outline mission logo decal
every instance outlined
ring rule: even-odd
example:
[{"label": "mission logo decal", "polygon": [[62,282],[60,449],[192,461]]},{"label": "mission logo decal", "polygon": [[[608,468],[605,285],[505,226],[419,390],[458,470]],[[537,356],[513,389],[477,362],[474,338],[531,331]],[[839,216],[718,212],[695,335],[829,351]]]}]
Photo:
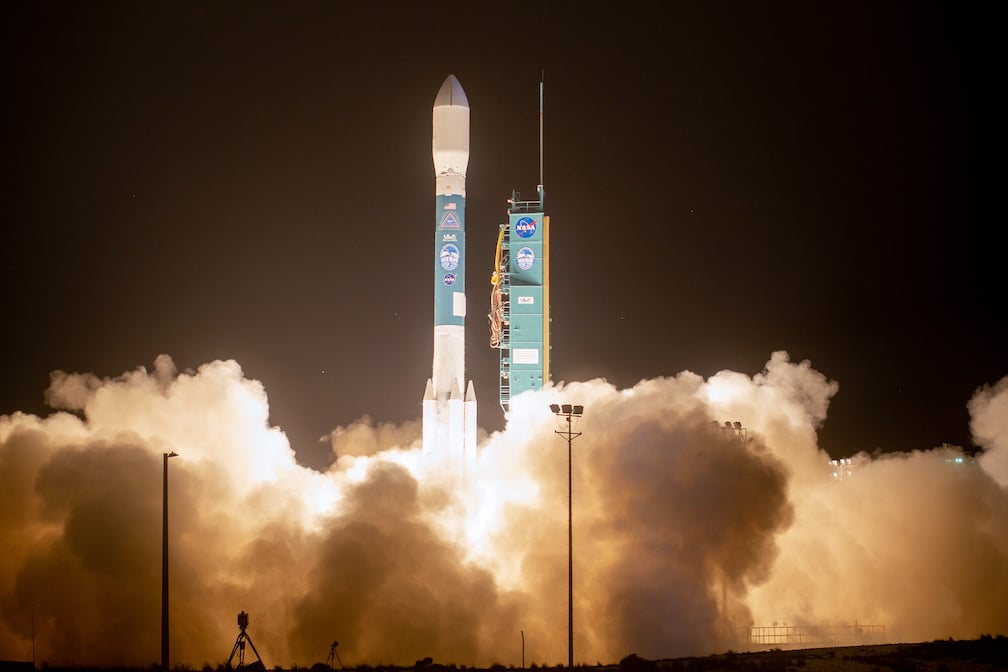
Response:
[{"label": "mission logo decal", "polygon": [[442,219],[440,223],[440,229],[461,229],[461,224],[457,215],[452,212],[448,212]]},{"label": "mission logo decal", "polygon": [[446,271],[453,271],[458,268],[461,259],[459,247],[452,243],[446,243],[441,248],[439,256],[441,268]]},{"label": "mission logo decal", "polygon": [[521,217],[515,224],[515,230],[518,236],[522,238],[530,238],[535,234],[537,226],[536,220],[530,217]]},{"label": "mission logo decal", "polygon": [[446,273],[443,278],[443,282],[445,286],[453,286],[456,282],[457,278],[454,273]]},{"label": "mission logo decal", "polygon": [[523,271],[528,271],[535,265],[535,255],[532,249],[526,246],[519,249],[516,256],[516,263],[519,269]]}]

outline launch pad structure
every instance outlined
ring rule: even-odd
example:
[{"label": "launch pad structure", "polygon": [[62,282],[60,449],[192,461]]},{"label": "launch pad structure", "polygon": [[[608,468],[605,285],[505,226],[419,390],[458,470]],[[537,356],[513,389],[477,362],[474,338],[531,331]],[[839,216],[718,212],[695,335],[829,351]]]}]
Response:
[{"label": "launch pad structure", "polygon": [[538,199],[523,201],[515,190],[508,200],[507,222],[500,225],[495,255],[495,264],[491,279],[490,310],[488,316],[490,332],[490,347],[500,350],[499,401],[504,414],[508,413],[512,397],[529,390],[541,390],[550,380],[550,337],[549,216],[545,214],[543,168],[543,82],[539,84],[539,183],[537,187]]}]

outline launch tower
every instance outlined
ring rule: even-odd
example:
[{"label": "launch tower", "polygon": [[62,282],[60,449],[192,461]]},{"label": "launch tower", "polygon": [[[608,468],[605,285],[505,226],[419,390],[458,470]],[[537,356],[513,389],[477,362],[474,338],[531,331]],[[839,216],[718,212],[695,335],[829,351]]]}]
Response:
[{"label": "launch tower", "polygon": [[508,221],[500,226],[495,256],[495,266],[491,278],[490,321],[490,346],[500,350],[500,377],[499,398],[502,409],[507,415],[511,398],[525,391],[541,389],[550,380],[549,217],[545,214],[542,153],[543,143],[543,85],[540,81],[539,93],[540,171],[537,200],[522,201],[516,191],[508,200]]}]

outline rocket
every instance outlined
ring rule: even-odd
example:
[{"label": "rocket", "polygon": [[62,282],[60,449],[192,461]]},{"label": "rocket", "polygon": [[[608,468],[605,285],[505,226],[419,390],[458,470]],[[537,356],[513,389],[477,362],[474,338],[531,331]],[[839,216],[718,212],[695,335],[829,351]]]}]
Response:
[{"label": "rocket", "polygon": [[423,400],[423,446],[425,454],[464,474],[475,466],[476,434],[476,400],[473,384],[465,382],[465,318],[466,314],[465,273],[465,182],[469,156],[469,103],[460,83],[454,75],[449,75],[440,88],[433,104],[432,153],[435,176],[435,215],[433,269],[434,291],[432,376],[427,382]]}]

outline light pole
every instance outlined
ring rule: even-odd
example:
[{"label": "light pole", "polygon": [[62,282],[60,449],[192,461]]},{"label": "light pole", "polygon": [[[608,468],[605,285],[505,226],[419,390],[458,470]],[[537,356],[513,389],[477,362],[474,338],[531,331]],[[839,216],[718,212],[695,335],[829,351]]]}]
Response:
[{"label": "light pole", "polygon": [[574,660],[573,645],[573,582],[572,505],[572,440],[580,436],[582,432],[574,432],[574,426],[577,420],[583,415],[584,406],[580,405],[562,404],[551,404],[550,409],[558,419],[558,428],[555,433],[566,439],[568,447],[568,552],[569,559],[568,604],[568,669],[572,669]]},{"label": "light pole", "polygon": [[168,589],[168,478],[167,466],[169,458],[178,455],[173,451],[169,453],[163,453],[163,524],[162,547],[162,602],[161,637],[161,663],[163,672],[168,672],[169,668],[169,612]]}]

